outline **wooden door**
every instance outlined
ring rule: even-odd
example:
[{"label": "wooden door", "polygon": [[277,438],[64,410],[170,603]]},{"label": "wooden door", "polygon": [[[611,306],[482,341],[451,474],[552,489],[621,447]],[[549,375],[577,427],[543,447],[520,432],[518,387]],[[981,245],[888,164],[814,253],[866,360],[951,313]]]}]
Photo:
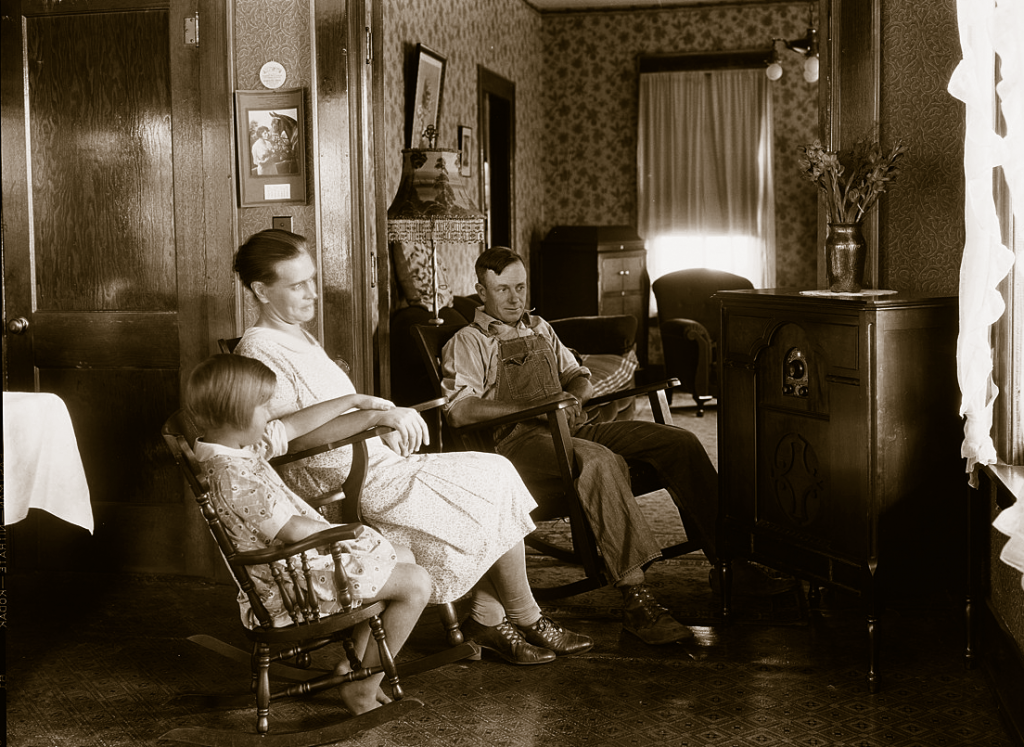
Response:
[{"label": "wooden door", "polygon": [[83,0],[65,3],[4,1],[2,25],[3,161],[6,387],[11,390],[56,392],[68,406],[86,469],[96,526],[92,537],[39,511],[11,530],[17,568],[83,567],[165,573],[191,572],[210,565],[210,542],[197,527],[196,511],[158,437],[162,421],[178,406],[181,376],[207,354],[202,280],[205,272],[202,135],[197,50],[185,44],[183,24],[189,5],[178,0]]}]

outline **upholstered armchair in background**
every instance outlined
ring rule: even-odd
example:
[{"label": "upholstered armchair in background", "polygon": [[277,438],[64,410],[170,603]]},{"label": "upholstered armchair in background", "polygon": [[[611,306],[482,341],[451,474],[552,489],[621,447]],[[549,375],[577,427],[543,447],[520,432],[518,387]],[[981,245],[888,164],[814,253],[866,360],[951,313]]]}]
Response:
[{"label": "upholstered armchair in background", "polygon": [[658,319],[665,361],[666,375],[680,379],[678,390],[692,394],[697,406],[697,416],[702,418],[705,404],[718,397],[717,362],[717,345],[720,333],[720,315],[719,304],[712,301],[712,296],[720,290],[753,289],[753,284],[746,278],[722,271],[701,268],[673,272],[656,279],[652,285],[658,309]]}]

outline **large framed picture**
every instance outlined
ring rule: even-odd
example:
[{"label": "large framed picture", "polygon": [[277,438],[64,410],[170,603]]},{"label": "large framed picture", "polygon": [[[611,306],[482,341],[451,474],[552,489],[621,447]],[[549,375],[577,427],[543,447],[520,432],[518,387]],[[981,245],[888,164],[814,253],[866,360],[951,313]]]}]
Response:
[{"label": "large framed picture", "polygon": [[237,155],[240,208],[271,204],[306,203],[306,176],[305,139],[306,125],[304,107],[305,89],[298,88],[268,91],[235,91],[235,111],[237,138]]},{"label": "large framed picture", "polygon": [[446,59],[420,43],[416,49],[415,83],[410,134],[409,147],[416,148],[425,145],[433,148],[436,144],[436,138],[438,129]]}]

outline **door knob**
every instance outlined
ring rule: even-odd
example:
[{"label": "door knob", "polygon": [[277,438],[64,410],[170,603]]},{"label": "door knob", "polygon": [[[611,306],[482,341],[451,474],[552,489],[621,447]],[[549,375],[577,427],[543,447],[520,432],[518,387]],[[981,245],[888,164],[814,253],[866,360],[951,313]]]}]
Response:
[{"label": "door knob", "polygon": [[11,320],[8,325],[8,329],[11,334],[19,335],[24,333],[29,328],[29,321],[23,317],[18,317],[18,318]]}]

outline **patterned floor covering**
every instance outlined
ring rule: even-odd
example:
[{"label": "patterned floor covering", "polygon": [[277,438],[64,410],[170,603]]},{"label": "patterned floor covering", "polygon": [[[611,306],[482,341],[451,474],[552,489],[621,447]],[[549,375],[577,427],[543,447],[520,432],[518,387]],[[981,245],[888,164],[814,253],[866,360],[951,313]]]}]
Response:
[{"label": "patterned floor covering", "polygon": [[[553,602],[547,610],[597,641],[591,652],[538,667],[516,668],[490,658],[454,664],[405,680],[408,695],[425,703],[410,715],[361,734],[344,744],[366,747],[581,747],[585,746],[733,747],[931,747],[1012,746],[984,676],[962,665],[963,625],[958,600],[907,602],[885,611],[880,626],[882,691],[872,696],[866,682],[866,632],[857,598],[826,594],[819,609],[807,610],[798,594],[780,610],[749,607],[750,617],[726,628],[716,622],[703,559],[687,557],[653,567],[652,586],[667,605],[694,627],[694,640],[668,646],[650,647],[620,629],[614,596],[605,591]],[[205,632],[244,648],[232,588],[192,579],[69,572],[61,574],[21,573],[5,578],[7,601],[6,676],[7,735],[13,747],[129,747],[158,744],[159,736],[178,726],[204,725],[253,731],[251,711],[205,711],[173,701],[180,692],[235,692],[248,686],[248,670],[189,642],[187,636]],[[325,693],[307,700],[275,705],[271,717],[274,732],[320,726],[343,715],[335,694]],[[435,614],[428,609],[401,656],[405,661],[441,649],[444,639]],[[530,558],[531,573],[566,573]],[[662,503],[649,510],[669,511]]]}]

